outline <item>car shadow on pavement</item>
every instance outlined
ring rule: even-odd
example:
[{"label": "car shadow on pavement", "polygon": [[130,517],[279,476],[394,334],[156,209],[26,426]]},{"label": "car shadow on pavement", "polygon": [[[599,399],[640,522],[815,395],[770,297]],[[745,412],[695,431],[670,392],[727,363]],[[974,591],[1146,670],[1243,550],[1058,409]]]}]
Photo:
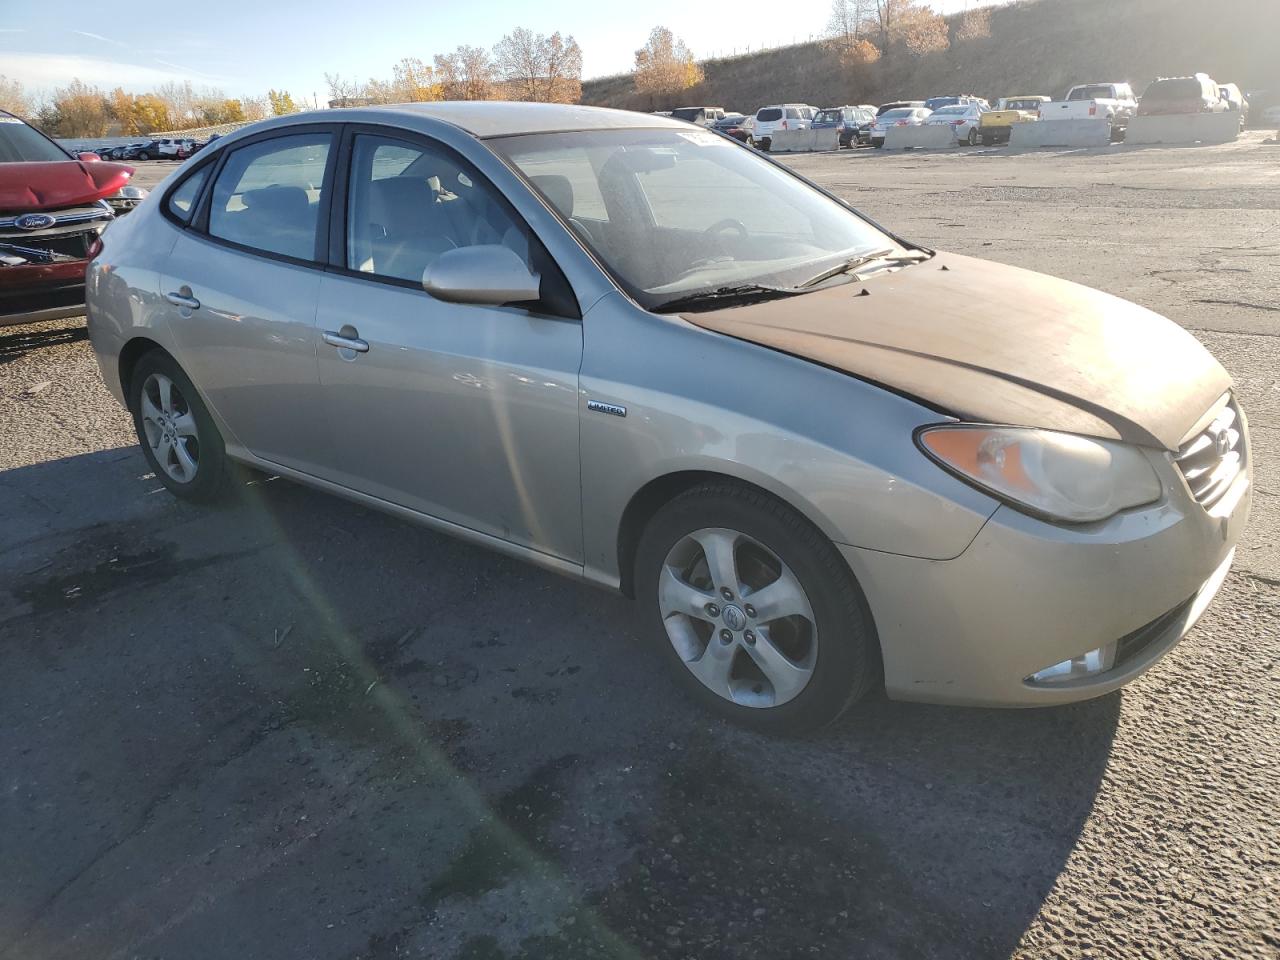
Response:
[{"label": "car shadow on pavement", "polygon": [[1052,888],[1091,813],[1119,718],[1121,695],[1053,710],[1007,711],[929,707],[872,699],[822,735],[800,740],[769,739],[711,719],[681,696],[625,600],[283,481],[255,479],[232,505],[197,509],[167,496],[136,452],[122,449],[0,472],[0,650],[0,766],[7,778],[0,819],[19,826],[2,841],[8,870],[0,878],[0,957],[110,955],[326,957],[1008,957]]},{"label": "car shadow on pavement", "polygon": [[87,327],[81,322],[78,326],[55,329],[24,330],[19,332],[5,332],[5,327],[0,327],[0,364],[11,362],[27,352],[50,346],[79,342],[88,339]]}]

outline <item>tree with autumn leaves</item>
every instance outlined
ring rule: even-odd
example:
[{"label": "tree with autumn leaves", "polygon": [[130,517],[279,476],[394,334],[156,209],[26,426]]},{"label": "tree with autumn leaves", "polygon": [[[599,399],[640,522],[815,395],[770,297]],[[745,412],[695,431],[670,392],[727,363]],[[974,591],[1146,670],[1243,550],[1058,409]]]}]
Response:
[{"label": "tree with autumn leaves", "polygon": [[[844,65],[854,66],[872,63],[896,49],[901,49],[915,57],[947,50],[951,42],[947,21],[928,4],[917,0],[833,0],[831,11],[823,41]],[[972,18],[971,29],[975,36],[990,14],[985,11]],[[972,39],[964,34],[957,39]]]},{"label": "tree with autumn leaves", "polygon": [[703,81],[703,72],[688,47],[666,27],[659,26],[653,28],[645,45],[635,52],[635,84],[637,92],[650,98],[650,106],[663,105],[674,95]]}]

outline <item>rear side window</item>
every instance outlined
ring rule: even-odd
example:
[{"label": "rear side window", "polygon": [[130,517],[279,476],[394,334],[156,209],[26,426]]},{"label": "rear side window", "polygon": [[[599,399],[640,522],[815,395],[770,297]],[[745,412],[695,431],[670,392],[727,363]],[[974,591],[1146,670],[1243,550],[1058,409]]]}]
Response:
[{"label": "rear side window", "polygon": [[167,201],[168,212],[175,218],[184,224],[189,222],[192,214],[195,202],[205,182],[208,178],[212,165],[206,165],[188,177],[175,189],[170,194]]},{"label": "rear side window", "polygon": [[300,134],[261,141],[232,151],[213,185],[208,230],[212,236],[270,253],[311,261],[315,256],[319,206],[331,145],[330,134]]},{"label": "rear side window", "polygon": [[799,119],[801,115],[799,110],[796,108],[786,108],[786,115],[788,119]]},{"label": "rear side window", "polygon": [[772,122],[782,119],[782,111],[778,108],[766,108],[760,110],[757,115],[756,120],[764,122]]}]

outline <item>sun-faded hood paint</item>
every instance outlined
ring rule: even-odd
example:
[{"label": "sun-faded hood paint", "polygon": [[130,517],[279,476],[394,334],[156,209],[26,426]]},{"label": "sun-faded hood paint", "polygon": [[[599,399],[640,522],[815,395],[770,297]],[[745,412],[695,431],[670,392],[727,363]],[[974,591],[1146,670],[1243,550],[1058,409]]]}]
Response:
[{"label": "sun-faded hood paint", "polygon": [[69,159],[64,161],[17,162],[0,163],[0,213],[16,213],[49,210],[91,203],[115,193],[127,184],[134,170],[126,165],[104,162],[89,163]]},{"label": "sun-faded hood paint", "polygon": [[1190,333],[1149,310],[1099,291],[1039,273],[954,254],[939,254],[929,261],[813,293],[746,306],[683,315],[689,323],[820,363],[920,400],[963,420],[1045,428],[1175,450],[1231,385],[1229,375]]}]

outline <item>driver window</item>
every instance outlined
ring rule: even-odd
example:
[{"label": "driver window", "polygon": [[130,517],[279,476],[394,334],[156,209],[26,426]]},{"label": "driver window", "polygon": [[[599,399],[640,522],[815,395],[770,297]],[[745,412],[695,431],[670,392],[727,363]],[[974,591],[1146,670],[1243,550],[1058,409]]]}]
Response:
[{"label": "driver window", "polygon": [[347,267],[364,273],[420,283],[425,269],[447,250],[482,244],[501,244],[513,250],[532,268],[528,235],[499,201],[493,188],[442,150],[371,135],[355,137],[348,202]]}]

